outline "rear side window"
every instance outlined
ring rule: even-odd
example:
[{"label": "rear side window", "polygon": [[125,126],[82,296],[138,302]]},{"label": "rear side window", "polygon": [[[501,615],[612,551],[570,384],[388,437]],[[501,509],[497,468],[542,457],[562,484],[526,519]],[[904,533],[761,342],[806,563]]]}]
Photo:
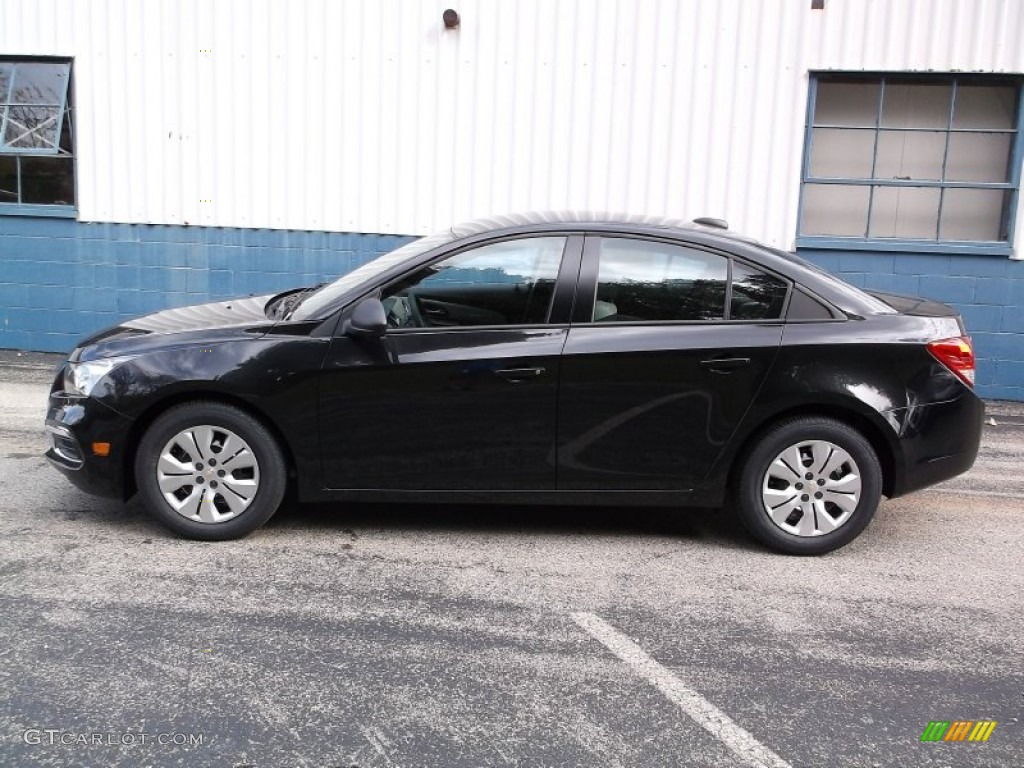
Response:
[{"label": "rear side window", "polygon": [[787,314],[787,320],[830,320],[835,318],[831,310],[819,301],[800,290],[795,290]]},{"label": "rear side window", "polygon": [[730,320],[757,320],[778,319],[781,315],[788,287],[785,281],[734,260],[732,271],[732,289],[730,301]]},{"label": "rear side window", "polygon": [[733,261],[730,286],[730,258],[690,247],[659,242],[624,238],[601,238],[600,243],[597,288],[591,321],[600,323],[732,320],[773,320],[781,317],[788,290],[786,281],[738,261]]},{"label": "rear side window", "polygon": [[712,320],[724,318],[728,277],[728,260],[721,256],[690,248],[658,242],[620,238],[601,238],[600,243],[598,282],[592,318],[593,322],[678,321]]}]

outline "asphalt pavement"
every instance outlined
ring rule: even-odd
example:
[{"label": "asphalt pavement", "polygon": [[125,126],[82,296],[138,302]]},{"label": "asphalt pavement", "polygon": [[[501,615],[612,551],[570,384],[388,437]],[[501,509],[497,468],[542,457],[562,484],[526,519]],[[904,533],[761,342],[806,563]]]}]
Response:
[{"label": "asphalt pavement", "polygon": [[[884,502],[869,530],[847,548],[822,558],[787,558],[758,548],[720,511],[389,505],[296,506],[283,511],[265,529],[240,542],[200,543],[179,539],[150,520],[139,505],[92,498],[76,490],[44,461],[41,424],[55,357],[1,353],[0,358],[0,766],[715,766],[1024,766],[1024,471],[1024,404],[991,403],[979,462],[969,475],[906,498]],[[920,741],[931,721],[996,721],[986,742]]]}]

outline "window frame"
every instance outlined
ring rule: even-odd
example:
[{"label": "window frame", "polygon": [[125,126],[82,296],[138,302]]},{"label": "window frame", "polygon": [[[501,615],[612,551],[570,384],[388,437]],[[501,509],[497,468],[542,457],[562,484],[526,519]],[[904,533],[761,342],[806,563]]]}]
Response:
[{"label": "window frame", "polygon": [[[792,279],[755,261],[699,243],[638,233],[618,232],[589,232],[585,239],[572,317],[572,326],[583,326],[613,330],[620,327],[687,326],[765,324],[781,324],[785,323],[795,284]],[[599,279],[600,257],[600,240],[612,238],[653,242],[700,251],[725,259],[727,263],[725,302],[722,318],[686,320],[644,320],[607,323],[593,320]],[[767,319],[735,319],[731,317],[734,262],[738,262],[748,268],[765,273],[784,283],[787,289],[780,308],[779,317]]]},{"label": "window frame", "polygon": [[[0,148],[0,157],[15,159],[18,178],[17,190],[19,197],[18,202],[0,201],[0,216],[19,216],[65,218],[77,218],[79,193],[78,187],[77,148],[74,113],[77,101],[74,89],[74,61],[73,57],[0,55],[0,63],[19,64],[66,64],[68,68],[67,82],[60,107],[57,146],[53,151],[34,148]],[[21,173],[21,162],[23,158],[43,158],[67,157],[71,160],[74,202],[70,204],[25,203],[19,201],[22,194]],[[65,115],[69,120],[69,141],[71,149],[69,154],[62,154],[60,150],[61,136]],[[0,130],[5,130],[6,120],[1,120]]]},{"label": "window frame", "polygon": [[[1024,162],[1024,78],[1015,73],[998,73],[868,72],[829,70],[810,72],[805,122],[795,246],[803,248],[917,252],[1010,256],[1013,252]],[[932,82],[951,85],[952,90],[949,121],[944,129],[899,129],[907,131],[922,130],[945,133],[946,139],[943,162],[944,170],[949,154],[949,138],[956,133],[987,132],[1013,134],[1009,157],[1009,181],[999,183],[916,179],[868,179],[852,177],[817,177],[810,174],[814,129],[828,126],[814,124],[819,83],[850,78],[879,84],[879,102],[874,125],[836,127],[857,130],[873,129],[876,133],[871,163],[876,163],[878,155],[878,138],[882,129],[881,116],[886,81],[897,84]],[[1006,228],[1006,240],[939,240],[938,229],[941,219],[943,197],[939,199],[936,239],[872,237],[868,235],[874,195],[872,190],[864,236],[820,235],[803,235],[805,191],[808,184],[830,184],[879,188],[988,189],[1006,191],[1008,196],[1000,226]],[[1012,129],[959,129],[952,126],[957,89],[961,85],[991,85],[1012,84],[1017,94],[1015,125]]]}]

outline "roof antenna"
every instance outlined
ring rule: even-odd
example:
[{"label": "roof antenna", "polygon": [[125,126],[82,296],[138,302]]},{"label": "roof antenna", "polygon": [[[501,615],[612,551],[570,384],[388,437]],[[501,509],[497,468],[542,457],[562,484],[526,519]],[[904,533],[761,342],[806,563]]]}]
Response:
[{"label": "roof antenna", "polygon": [[724,230],[728,230],[729,226],[727,221],[723,219],[710,217],[700,217],[694,219],[693,223],[697,225]]}]

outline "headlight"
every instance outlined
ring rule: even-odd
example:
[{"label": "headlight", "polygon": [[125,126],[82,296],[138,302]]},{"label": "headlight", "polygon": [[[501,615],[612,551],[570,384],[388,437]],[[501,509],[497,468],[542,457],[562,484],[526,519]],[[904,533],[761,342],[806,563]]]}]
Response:
[{"label": "headlight", "polygon": [[88,397],[102,378],[119,366],[133,359],[136,356],[122,356],[94,360],[86,362],[68,362],[65,367],[64,378],[64,390],[69,393]]}]

